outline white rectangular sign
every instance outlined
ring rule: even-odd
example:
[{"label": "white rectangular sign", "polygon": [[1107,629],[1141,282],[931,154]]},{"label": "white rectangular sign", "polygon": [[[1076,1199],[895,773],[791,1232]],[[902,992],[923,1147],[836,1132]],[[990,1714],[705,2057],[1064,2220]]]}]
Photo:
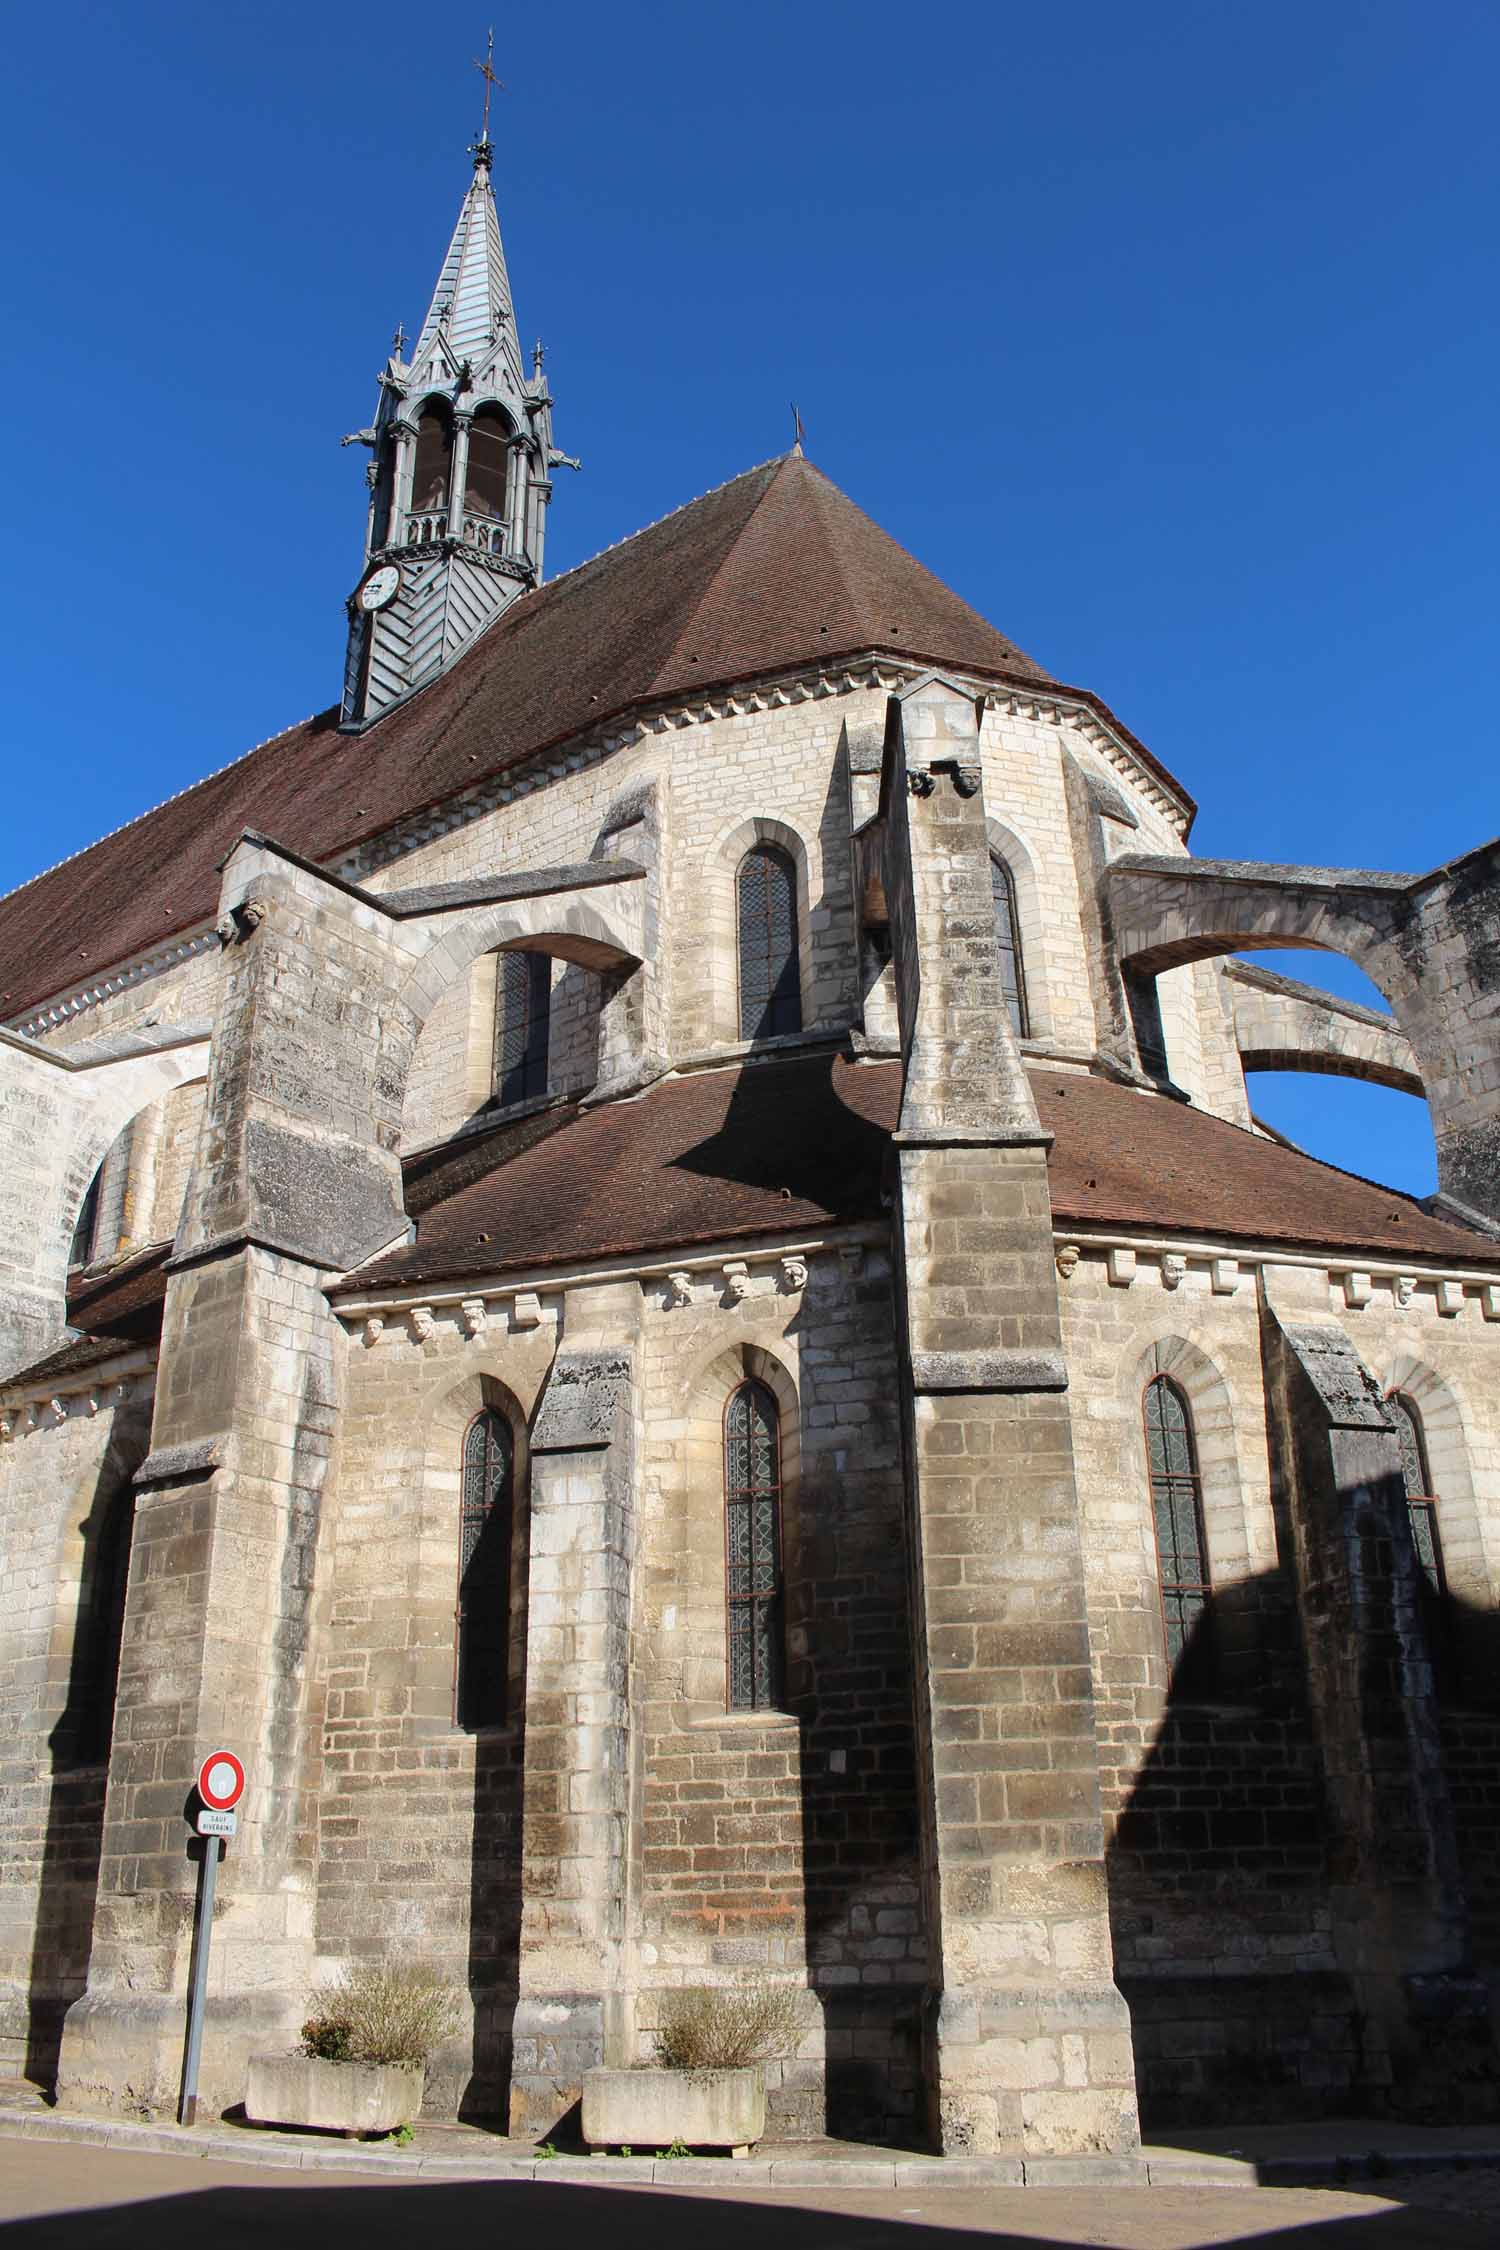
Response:
[{"label": "white rectangular sign", "polygon": [[233,1837],[237,1832],[237,1812],[233,1810],[217,1810],[202,1806],[198,1812],[196,1825],[198,1834],[205,1836]]}]

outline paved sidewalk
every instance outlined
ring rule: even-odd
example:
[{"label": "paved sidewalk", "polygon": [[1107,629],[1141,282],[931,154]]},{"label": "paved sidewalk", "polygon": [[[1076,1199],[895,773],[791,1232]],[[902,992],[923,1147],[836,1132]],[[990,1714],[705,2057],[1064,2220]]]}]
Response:
[{"label": "paved sidewalk", "polygon": [[193,2128],[61,2113],[50,2108],[34,2087],[0,2081],[0,2141],[15,2139],[347,2177],[375,2173],[387,2181],[442,2178],[730,2189],[920,2190],[926,2193],[985,2188],[1242,2188],[1331,2184],[1378,2188],[1392,2178],[1446,2180],[1457,2199],[1447,2207],[1500,2213],[1500,2127],[1433,2128],[1360,2120],[1206,2131],[1147,2146],[1136,2156],[942,2158],[837,2141],[760,2144],[752,2158],[539,2154],[536,2147],[472,2125],[422,2121],[405,2148],[391,2141],[356,2143],[325,2134],[285,2132],[219,2120]]},{"label": "paved sidewalk", "polygon": [[367,2152],[345,2173],[283,2169],[73,2146],[34,2139],[0,2138],[0,2213],[6,2250],[261,2250],[327,2250],[330,2243],[352,2242],[361,2250],[409,2250],[413,2239],[504,2244],[537,2237],[567,2250],[582,2239],[616,2250],[702,2250],[706,2236],[722,2250],[851,2250],[1220,2250],[1494,2250],[1495,2226],[1472,2215],[1344,2189],[1162,2188],[1145,2194],[1095,2188],[945,2188],[940,2194],[813,2185],[792,2189],[601,2184],[552,2180],[440,2179],[392,2169]]}]

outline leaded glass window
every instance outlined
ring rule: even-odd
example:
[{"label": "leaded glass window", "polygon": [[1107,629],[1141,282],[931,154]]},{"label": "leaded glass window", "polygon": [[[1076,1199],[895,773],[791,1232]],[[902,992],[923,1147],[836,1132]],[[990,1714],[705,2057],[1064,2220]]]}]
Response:
[{"label": "leaded glass window", "polygon": [[1190,1410],[1185,1396],[1167,1376],[1157,1376],[1146,1387],[1143,1409],[1168,1661],[1174,1668],[1205,1612],[1210,1590],[1201,1501],[1201,1486]]},{"label": "leaded glass window", "polygon": [[1002,992],[1017,1038],[1028,1037],[1028,1022],[1022,954],[1013,878],[1003,861],[992,854],[990,863],[994,919],[999,958]]},{"label": "leaded glass window", "polygon": [[501,1107],[547,1092],[550,1006],[550,957],[544,954],[506,951],[498,955],[496,989],[494,1095]]},{"label": "leaded glass window", "polygon": [[737,880],[739,956],[740,1036],[748,1041],[800,1031],[802,1022],[799,974],[795,867],[787,854],[774,846],[758,845],[742,859]]},{"label": "leaded glass window", "polygon": [[725,1413],[726,1585],[728,1624],[728,1703],[731,1710],[773,1708],[779,1703],[782,1689],[779,1417],[774,1397],[764,1385],[750,1380],[733,1393]]},{"label": "leaded glass window", "polygon": [[458,1725],[472,1730],[501,1722],[505,1714],[509,1637],[510,1552],[512,1535],[514,1444],[510,1426],[502,1414],[487,1409],[470,1426],[463,1441],[459,1581],[456,1627],[457,1655],[456,1713]]},{"label": "leaded glass window", "polygon": [[1385,1404],[1394,1424],[1400,1447],[1408,1513],[1416,1557],[1430,1596],[1440,1599],[1446,1591],[1437,1513],[1438,1504],[1431,1487],[1431,1477],[1420,1418],[1414,1405],[1399,1393],[1390,1393]]}]

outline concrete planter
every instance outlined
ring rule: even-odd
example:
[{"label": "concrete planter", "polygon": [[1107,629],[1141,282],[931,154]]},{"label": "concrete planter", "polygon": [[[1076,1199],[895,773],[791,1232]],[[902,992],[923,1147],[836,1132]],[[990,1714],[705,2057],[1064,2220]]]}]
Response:
[{"label": "concrete planter", "polygon": [[679,2071],[658,2068],[596,2069],[583,2074],[582,2135],[591,2148],[627,2146],[645,2152],[680,2142],[690,2148],[727,2148],[739,2156],[763,2135],[765,2123],[765,2084],[762,2064],[727,2070]]},{"label": "concrete planter", "polygon": [[353,2136],[388,2132],[417,2118],[423,2098],[424,2072],[421,2065],[334,2062],[301,2055],[275,2054],[250,2057],[245,2108],[247,2117],[257,2123],[314,2128]]}]

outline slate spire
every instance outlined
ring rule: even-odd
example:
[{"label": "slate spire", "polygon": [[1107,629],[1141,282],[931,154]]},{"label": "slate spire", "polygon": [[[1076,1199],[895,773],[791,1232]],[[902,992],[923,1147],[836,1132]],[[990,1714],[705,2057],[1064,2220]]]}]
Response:
[{"label": "slate spire", "polygon": [[523,371],[515,338],[515,316],[492,184],[493,145],[485,137],[471,147],[474,169],[410,362],[415,373],[446,356],[454,374],[468,360],[477,378],[488,372],[501,349],[519,385]]},{"label": "slate spire", "polygon": [[486,117],[470,153],[473,168],[430,304],[408,361],[401,332],[380,376],[380,402],[373,423],[344,440],[370,447],[364,569],[350,598],[342,723],[360,728],[444,672],[511,602],[540,582],[552,469],[579,465],[552,445],[552,401],[539,355],[529,375],[523,360],[493,191],[487,89],[498,83],[486,58]]}]

